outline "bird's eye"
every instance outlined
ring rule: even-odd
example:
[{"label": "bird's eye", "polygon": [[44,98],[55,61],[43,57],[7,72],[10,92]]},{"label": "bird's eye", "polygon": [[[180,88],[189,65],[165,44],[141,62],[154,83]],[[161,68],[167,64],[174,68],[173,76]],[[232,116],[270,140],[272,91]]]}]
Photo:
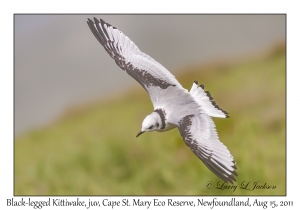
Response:
[{"label": "bird's eye", "polygon": [[148,128],[150,129],[154,128],[153,127],[153,125]]}]

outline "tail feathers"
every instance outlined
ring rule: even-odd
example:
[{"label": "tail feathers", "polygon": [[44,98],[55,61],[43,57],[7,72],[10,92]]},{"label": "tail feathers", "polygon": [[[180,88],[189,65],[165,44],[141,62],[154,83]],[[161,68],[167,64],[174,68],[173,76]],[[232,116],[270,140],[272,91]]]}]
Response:
[{"label": "tail feathers", "polygon": [[199,87],[197,81],[194,81],[193,85],[190,91],[190,93],[196,101],[203,109],[209,116],[214,117],[225,118],[229,118],[228,113],[219,107],[213,99],[209,91],[204,91],[204,86],[202,83]]}]

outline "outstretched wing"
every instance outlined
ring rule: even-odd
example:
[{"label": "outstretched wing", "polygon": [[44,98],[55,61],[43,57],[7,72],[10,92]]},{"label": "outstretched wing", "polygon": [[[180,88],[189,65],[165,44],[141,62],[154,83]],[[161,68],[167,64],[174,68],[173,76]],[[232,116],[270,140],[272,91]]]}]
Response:
[{"label": "outstretched wing", "polygon": [[151,99],[154,106],[155,107],[174,96],[173,92],[180,90],[182,91],[186,91],[171,73],[165,68],[148,55],[140,51],[136,45],[126,36],[120,31],[116,28],[105,22],[101,18],[99,22],[99,20],[94,17],[94,22],[88,18],[87,22],[91,30],[96,38],[104,48],[109,55],[113,58],[118,66],[125,71],[137,81],[141,84],[143,88],[147,91]]},{"label": "outstretched wing", "polygon": [[197,157],[201,159],[206,166],[223,181],[232,183],[236,180],[234,176],[235,175],[237,176],[235,163],[233,158],[226,146],[222,143],[219,140],[217,132],[216,132],[214,123],[210,117],[206,113],[202,113],[197,115],[188,115],[182,118],[177,125],[181,135],[186,143]]}]

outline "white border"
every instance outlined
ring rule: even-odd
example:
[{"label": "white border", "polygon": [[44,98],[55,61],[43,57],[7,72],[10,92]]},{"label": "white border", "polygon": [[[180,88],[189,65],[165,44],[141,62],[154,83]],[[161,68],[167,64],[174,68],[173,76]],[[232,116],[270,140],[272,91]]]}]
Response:
[{"label": "white border", "polygon": [[[123,13],[287,13],[287,118],[287,158],[288,162],[287,167],[287,197],[257,197],[261,200],[294,200],[294,206],[299,206],[299,202],[296,198],[296,194],[299,188],[299,182],[296,177],[299,173],[299,166],[298,162],[299,152],[299,141],[297,130],[300,128],[298,123],[300,102],[298,99],[299,95],[299,48],[299,39],[300,35],[299,31],[300,19],[297,1],[289,1],[287,4],[282,1],[260,1],[254,0],[245,2],[237,1],[169,1],[153,0],[148,2],[142,1],[91,1],[87,2],[61,1],[56,1],[45,2],[44,1],[6,1],[2,3],[1,8],[1,60],[0,83],[1,107],[0,111],[1,121],[1,143],[0,147],[1,161],[1,180],[0,185],[1,193],[0,206],[6,206],[6,199],[13,197],[13,14],[18,13]],[[36,201],[46,199],[43,197],[35,197]],[[218,197],[219,200],[226,200],[230,197]],[[141,197],[141,199],[149,200],[154,197]],[[215,197],[203,197],[208,200]],[[238,197],[240,201],[247,197]],[[88,201],[88,196],[82,198]],[[115,197],[116,201],[122,197]],[[168,197],[158,198],[161,199],[167,199]],[[183,197],[176,197],[180,200]],[[197,199],[194,196],[190,199]],[[249,197],[253,200],[256,197]]]}]

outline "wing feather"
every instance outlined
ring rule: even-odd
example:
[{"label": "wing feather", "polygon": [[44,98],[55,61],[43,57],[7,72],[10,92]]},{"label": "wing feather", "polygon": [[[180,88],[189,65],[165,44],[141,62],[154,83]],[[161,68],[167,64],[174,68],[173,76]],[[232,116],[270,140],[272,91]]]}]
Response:
[{"label": "wing feather", "polygon": [[211,118],[205,113],[201,113],[197,115],[188,115],[182,118],[177,125],[181,135],[183,137],[184,141],[190,148],[196,156],[200,158],[205,165],[223,181],[232,183],[236,180],[234,176],[237,176],[235,162],[232,156],[227,148],[224,144],[220,142],[216,131],[215,126]]},{"label": "wing feather", "polygon": [[94,23],[92,20],[88,19],[87,23],[96,38],[104,48],[107,52],[115,61],[118,66],[125,71],[137,81],[141,84],[143,88],[147,91],[151,99],[154,106],[155,107],[164,102],[175,96],[173,96],[172,92],[177,91],[187,92],[170,72],[159,63],[152,58],[148,55],[140,51],[136,45],[126,36],[120,31],[116,28],[105,22],[101,18],[99,22],[99,20],[94,17]]}]

